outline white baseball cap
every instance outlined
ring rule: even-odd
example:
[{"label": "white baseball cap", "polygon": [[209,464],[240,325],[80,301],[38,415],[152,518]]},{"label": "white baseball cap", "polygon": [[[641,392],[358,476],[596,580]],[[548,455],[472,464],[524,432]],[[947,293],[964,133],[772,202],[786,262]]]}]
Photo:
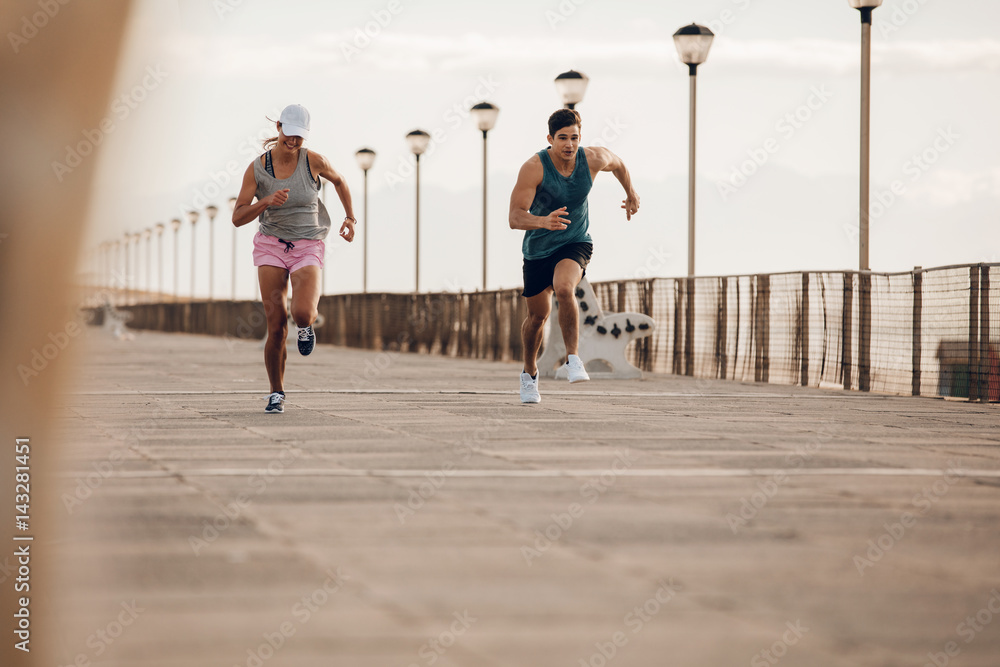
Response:
[{"label": "white baseball cap", "polygon": [[281,130],[285,136],[298,136],[307,139],[310,129],[310,115],[307,109],[301,105],[293,104],[283,108],[279,120],[282,126]]}]

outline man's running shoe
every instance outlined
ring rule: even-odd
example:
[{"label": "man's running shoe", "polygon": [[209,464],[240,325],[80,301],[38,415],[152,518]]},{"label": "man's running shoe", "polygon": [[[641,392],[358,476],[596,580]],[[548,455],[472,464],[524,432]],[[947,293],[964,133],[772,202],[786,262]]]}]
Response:
[{"label": "man's running shoe", "polygon": [[520,392],[521,403],[540,403],[540,396],[538,388],[538,384],[537,373],[534,378],[526,372],[522,372],[520,376],[521,385]]},{"label": "man's running shoe", "polygon": [[269,403],[265,409],[265,413],[283,413],[283,405],[285,398],[284,394],[281,392],[272,392],[267,399]]},{"label": "man's running shoe", "polygon": [[298,348],[301,355],[306,356],[310,354],[314,349],[316,337],[311,325],[298,329]]},{"label": "man's running shoe", "polygon": [[571,383],[589,381],[590,379],[582,361],[578,355],[568,355],[566,364],[565,365],[567,370],[569,382]]}]

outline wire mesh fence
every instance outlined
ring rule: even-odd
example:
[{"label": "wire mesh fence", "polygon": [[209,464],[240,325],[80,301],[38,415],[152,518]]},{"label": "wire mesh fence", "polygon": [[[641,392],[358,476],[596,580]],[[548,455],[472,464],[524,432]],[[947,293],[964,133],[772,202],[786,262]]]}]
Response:
[{"label": "wire mesh fence", "polygon": [[[651,316],[657,324],[652,336],[633,342],[627,352],[628,360],[642,370],[699,377],[928,396],[960,397],[975,401],[1000,401],[1000,264],[972,264],[896,273],[850,272],[805,272],[693,278],[657,278],[593,283],[594,292],[605,312],[638,312]],[[325,324],[317,329],[318,342],[370,349],[407,351],[501,361],[519,360],[522,356],[520,328],[527,311],[519,289],[484,292],[402,294],[376,293],[323,296],[319,309]],[[267,332],[262,305],[254,302],[194,302],[132,305],[130,327],[261,339]]]}]

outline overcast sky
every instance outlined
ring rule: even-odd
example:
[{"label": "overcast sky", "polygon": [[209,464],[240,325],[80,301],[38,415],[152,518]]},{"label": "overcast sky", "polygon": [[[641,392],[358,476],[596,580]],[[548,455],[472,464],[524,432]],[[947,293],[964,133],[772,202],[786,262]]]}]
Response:
[{"label": "overcast sky", "polygon": [[[588,275],[592,280],[685,275],[687,250],[688,75],[676,56],[671,33],[692,21],[710,26],[718,35],[698,76],[697,273],[701,275],[858,268],[857,234],[860,20],[845,0],[682,0],[667,3],[630,0],[511,0],[495,3],[436,0],[178,0],[138,0],[105,129],[83,128],[102,145],[100,177],[91,212],[93,242],[120,238],[213,202],[222,209],[215,223],[215,292],[229,296],[233,233],[226,204],[280,109],[291,102],[310,108],[313,128],[307,147],[327,156],[347,178],[361,219],[363,182],[353,152],[366,145],[379,154],[369,176],[369,291],[411,291],[414,283],[415,178],[404,134],[419,127],[440,138],[421,160],[421,289],[471,290],[480,287],[482,234],[482,138],[466,112],[476,101],[489,100],[502,109],[489,138],[489,288],[520,286],[520,233],[507,227],[508,198],[521,163],[546,145],[546,117],[559,106],[552,79],[571,67],[591,77],[581,111],[584,145],[600,141],[624,159],[642,201],[640,213],[627,223],[619,207],[624,194],[612,174],[600,174],[591,196],[591,230],[596,249]],[[871,266],[881,272],[1000,259],[1000,85],[1000,4],[989,0],[887,0],[873,15]],[[360,229],[354,244],[328,238],[327,292],[360,291],[363,248]],[[253,223],[237,231],[237,297],[256,298],[256,281],[250,253]],[[204,217],[196,226],[197,294],[207,294],[208,225]],[[186,222],[180,233],[180,291],[189,293],[191,227]],[[172,291],[173,232],[164,239],[166,290]],[[344,214],[331,190],[330,211],[337,221]]]}]

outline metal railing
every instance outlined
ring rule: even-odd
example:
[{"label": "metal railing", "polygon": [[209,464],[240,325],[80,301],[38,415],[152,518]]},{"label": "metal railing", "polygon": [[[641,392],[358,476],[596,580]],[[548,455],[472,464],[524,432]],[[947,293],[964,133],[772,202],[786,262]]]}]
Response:
[{"label": "metal railing", "polygon": [[[648,313],[658,323],[652,336],[635,342],[626,353],[630,361],[642,370],[699,377],[928,396],[962,397],[974,401],[1000,401],[1000,290],[997,286],[1000,264],[969,264],[893,273],[838,271],[612,281],[591,284],[605,311]],[[325,324],[317,330],[318,342],[370,349],[407,351],[510,362],[521,358],[520,327],[526,313],[519,289],[471,293],[359,294],[324,296],[319,305]],[[192,302],[127,306],[133,314],[130,327],[253,338],[265,335],[262,305],[254,302]]]}]

